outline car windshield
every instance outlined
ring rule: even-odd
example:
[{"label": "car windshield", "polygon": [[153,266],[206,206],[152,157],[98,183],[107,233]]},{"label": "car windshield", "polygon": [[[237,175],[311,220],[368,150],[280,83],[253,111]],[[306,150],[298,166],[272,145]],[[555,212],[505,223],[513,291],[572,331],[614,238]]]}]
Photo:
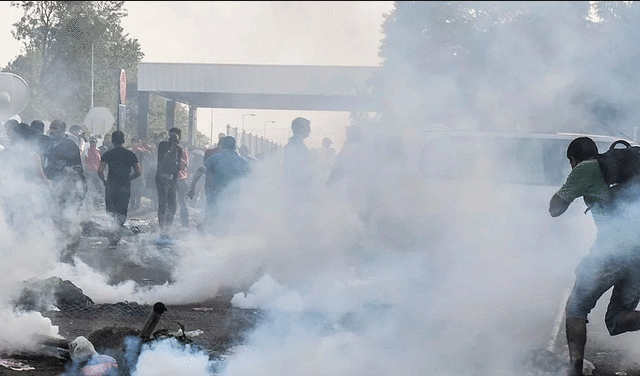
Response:
[{"label": "car windshield", "polygon": [[[506,183],[534,185],[560,186],[566,178],[570,170],[570,166],[566,157],[566,150],[570,139],[522,137],[454,135],[434,137],[422,151],[420,161],[420,169],[426,177],[441,178],[454,180],[471,179],[489,180]],[[600,151],[604,152],[610,146],[611,142],[596,141]]]}]

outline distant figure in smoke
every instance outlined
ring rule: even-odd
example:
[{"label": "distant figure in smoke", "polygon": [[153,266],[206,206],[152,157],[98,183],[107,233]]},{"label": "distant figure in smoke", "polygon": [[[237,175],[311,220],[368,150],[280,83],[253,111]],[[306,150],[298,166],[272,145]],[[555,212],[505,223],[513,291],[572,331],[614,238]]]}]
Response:
[{"label": "distant figure in smoke", "polygon": [[102,145],[99,148],[101,155],[102,155],[113,148],[112,142],[111,139],[111,134],[106,134],[103,139]]},{"label": "distant figure in smoke", "polygon": [[157,167],[155,179],[158,203],[158,220],[161,234],[161,238],[168,238],[170,229],[177,209],[177,182],[181,164],[183,150],[178,144],[181,138],[181,129],[173,127],[169,131],[169,139],[159,143],[157,150]]},{"label": "distant figure in smoke", "polygon": [[47,214],[46,205],[49,201],[49,190],[50,182],[46,177],[42,168],[42,162],[34,144],[36,135],[27,124],[19,124],[15,131],[10,133],[11,137],[4,150],[0,151],[0,198],[4,206],[7,223],[20,235],[34,237],[33,229],[34,223],[46,220]]},{"label": "distant figure in smoke", "polygon": [[314,170],[312,154],[303,141],[309,137],[311,131],[310,126],[310,122],[307,118],[298,117],[293,120],[291,127],[293,135],[283,149],[284,159],[283,184],[283,190],[285,206],[289,228],[292,234],[304,232],[312,224],[313,212],[311,207],[312,203],[314,178]]},{"label": "distant figure in smoke", "polygon": [[67,253],[63,253],[63,261],[73,261],[67,256],[74,251],[80,241],[80,232],[75,223],[87,192],[88,186],[84,174],[81,155],[78,146],[66,136],[66,123],[55,119],[50,125],[49,132],[54,142],[47,151],[44,171],[47,177],[52,181],[57,209],[54,213],[54,221],[63,234],[71,239],[66,248]]},{"label": "distant figure in smoke", "polygon": [[227,136],[220,139],[218,145],[221,150],[204,161],[203,165],[199,167],[194,176],[187,196],[192,199],[194,197],[196,185],[202,174],[205,173],[212,177],[213,183],[206,194],[207,200],[207,204],[205,212],[205,218],[199,228],[204,231],[211,229],[214,220],[218,212],[218,201],[225,188],[234,181],[248,174],[250,167],[248,161],[237,153],[235,137]]},{"label": "distant figure in smoke", "polygon": [[98,197],[104,197],[104,185],[98,175],[98,171],[100,166],[101,156],[100,150],[97,147],[97,140],[95,137],[91,137],[89,141],[89,147],[87,151],[87,154],[84,158],[84,163],[87,171],[88,179],[91,183],[91,189],[88,190],[92,192],[90,195],[93,199],[95,205],[98,206],[99,201]]},{"label": "distant figure in smoke", "polygon": [[[222,132],[218,134],[218,141],[216,145],[212,148],[206,149],[203,158],[203,162],[207,160],[211,156],[221,151],[222,149],[220,146],[220,140],[224,137],[226,137],[226,134]],[[204,184],[205,196],[207,192],[211,192],[213,188],[213,179],[212,175],[208,174],[205,177],[205,186]]]},{"label": "distant figure in smoke", "polygon": [[33,120],[30,125],[30,127],[36,135],[36,142],[38,145],[38,154],[39,154],[44,166],[46,152],[53,143],[53,139],[48,135],[44,134],[44,130],[45,126],[44,122],[40,120]]},{"label": "distant figure in smoke", "polygon": [[569,375],[582,375],[587,332],[588,315],[595,306],[598,299],[613,286],[613,291],[605,317],[606,327],[612,336],[640,329],[640,311],[635,310],[640,300],[640,233],[634,219],[626,216],[623,210],[613,208],[610,204],[610,194],[609,185],[605,182],[597,158],[598,150],[594,141],[587,137],[578,137],[570,143],[567,150],[567,156],[572,169],[563,185],[550,200],[549,213],[553,218],[562,215],[576,198],[583,197],[585,203],[591,212],[597,231],[597,237],[588,255],[583,258],[576,270],[575,284],[566,305],[566,333],[569,351],[571,369]]},{"label": "distant figure in smoke", "polygon": [[323,157],[327,158],[331,158],[335,156],[336,153],[334,148],[332,146],[333,143],[330,138],[326,137],[322,139],[322,148],[321,150]]},{"label": "distant figure in smoke", "polygon": [[247,145],[243,144],[238,149],[238,151],[239,155],[240,155],[248,161],[251,162],[258,160],[256,158],[252,156]]},{"label": "distant figure in smoke", "polygon": [[[125,141],[123,132],[115,130],[112,134],[112,140],[114,148],[108,151],[102,156],[99,168],[97,174],[104,183],[105,187],[105,199],[106,211],[113,216],[116,223],[116,230],[109,237],[110,242],[109,247],[115,247],[120,240],[123,225],[126,220],[131,191],[131,180],[135,179],[141,175],[141,168],[136,156],[133,152],[124,148],[123,145]],[[104,169],[108,166],[108,175],[106,181],[104,175]]]},{"label": "distant figure in smoke", "polygon": [[137,157],[143,176],[141,179],[136,179],[131,182],[131,191],[130,208],[133,210],[138,210],[141,206],[141,200],[144,194],[145,188],[145,180],[144,175],[148,168],[146,164],[150,158],[150,150],[138,139],[134,138],[131,140],[132,144],[130,149]]},{"label": "distant figure in smoke", "polygon": [[183,228],[188,229],[189,227],[189,213],[186,200],[189,187],[188,179],[189,175],[189,169],[190,157],[189,153],[187,149],[183,149],[182,154],[179,172],[178,171],[177,190],[177,199],[180,210],[179,215],[181,224]]}]

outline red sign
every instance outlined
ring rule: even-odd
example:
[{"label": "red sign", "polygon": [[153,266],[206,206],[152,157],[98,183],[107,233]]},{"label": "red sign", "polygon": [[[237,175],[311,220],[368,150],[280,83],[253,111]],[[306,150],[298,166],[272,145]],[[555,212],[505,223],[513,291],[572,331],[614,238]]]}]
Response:
[{"label": "red sign", "polygon": [[126,98],[126,74],[124,69],[121,69],[119,82],[120,96],[120,102],[121,104],[125,104]]}]

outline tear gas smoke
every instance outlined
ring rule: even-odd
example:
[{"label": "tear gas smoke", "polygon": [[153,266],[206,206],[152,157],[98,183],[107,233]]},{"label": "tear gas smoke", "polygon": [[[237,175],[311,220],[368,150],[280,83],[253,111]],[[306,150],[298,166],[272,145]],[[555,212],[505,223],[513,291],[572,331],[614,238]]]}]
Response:
[{"label": "tear gas smoke", "polygon": [[[414,145],[405,139],[406,158],[393,154],[387,147],[395,131],[366,132],[366,139],[342,162],[346,174],[329,187],[325,186],[326,168],[316,164],[304,192],[284,184],[282,153],[254,165],[252,173],[232,187],[220,203],[220,232],[213,235],[193,235],[176,244],[174,283],[141,290],[129,284],[113,286],[85,265],[55,269],[60,277],[70,279],[97,302],[131,301],[170,304],[196,302],[213,296],[223,287],[239,291],[232,300],[237,307],[262,309],[266,316],[246,340],[214,369],[206,354],[166,341],[143,348],[135,375],[158,374],[156,366],[163,366],[163,374],[277,375],[288,374],[321,375],[462,375],[467,374],[514,375],[514,360],[528,350],[546,345],[563,290],[571,284],[573,270],[594,239],[595,227],[576,202],[562,218],[551,219],[548,214],[548,201],[557,187],[503,185],[478,173],[459,181],[440,182],[417,174]],[[490,74],[468,77],[478,90],[459,116],[472,130],[484,123],[497,129],[515,124],[527,124],[523,129],[554,128],[573,122],[584,124],[594,120],[577,105],[565,100],[571,92],[599,93],[613,102],[624,101],[625,84],[602,85],[617,62],[614,54],[593,65],[587,51],[573,49],[574,31],[548,9],[526,2],[536,14],[559,27],[549,55],[528,47],[529,36],[505,33],[489,51],[493,62],[508,71],[493,70]],[[12,284],[53,267],[55,250],[47,243],[37,243],[38,248],[18,246],[17,234],[3,226],[1,248],[10,262],[4,263],[2,277]],[[428,113],[441,104],[445,110],[457,110],[454,99],[464,96],[456,77],[438,77],[424,90],[401,87],[388,98],[398,114],[411,114],[433,94],[433,107],[419,110]],[[46,261],[37,265],[25,262],[24,253]],[[496,159],[479,158],[477,166],[491,165]],[[512,154],[502,154],[497,159],[519,158]],[[448,167],[449,160],[430,161]],[[516,56],[508,46],[519,46]],[[55,232],[47,223],[39,226]],[[411,69],[402,73],[413,78]]]}]

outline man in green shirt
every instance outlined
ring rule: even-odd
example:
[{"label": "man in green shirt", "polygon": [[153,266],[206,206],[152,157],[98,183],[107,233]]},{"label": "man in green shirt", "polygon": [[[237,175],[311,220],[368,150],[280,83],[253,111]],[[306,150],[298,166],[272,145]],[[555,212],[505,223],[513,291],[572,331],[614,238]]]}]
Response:
[{"label": "man in green shirt", "polygon": [[576,280],[566,305],[566,335],[569,348],[570,364],[569,376],[582,375],[585,348],[587,337],[587,317],[599,298],[613,286],[613,292],[605,316],[605,323],[611,336],[640,329],[640,311],[635,310],[640,300],[640,244],[630,218],[626,218],[623,210],[613,210],[609,192],[609,186],[604,180],[597,157],[599,152],[594,141],[587,137],[579,137],[572,141],[567,150],[567,156],[572,169],[565,183],[551,198],[549,212],[552,217],[557,217],[564,213],[576,198],[583,197],[585,203],[592,214],[597,230],[596,239],[589,252],[581,261],[576,270]]}]

